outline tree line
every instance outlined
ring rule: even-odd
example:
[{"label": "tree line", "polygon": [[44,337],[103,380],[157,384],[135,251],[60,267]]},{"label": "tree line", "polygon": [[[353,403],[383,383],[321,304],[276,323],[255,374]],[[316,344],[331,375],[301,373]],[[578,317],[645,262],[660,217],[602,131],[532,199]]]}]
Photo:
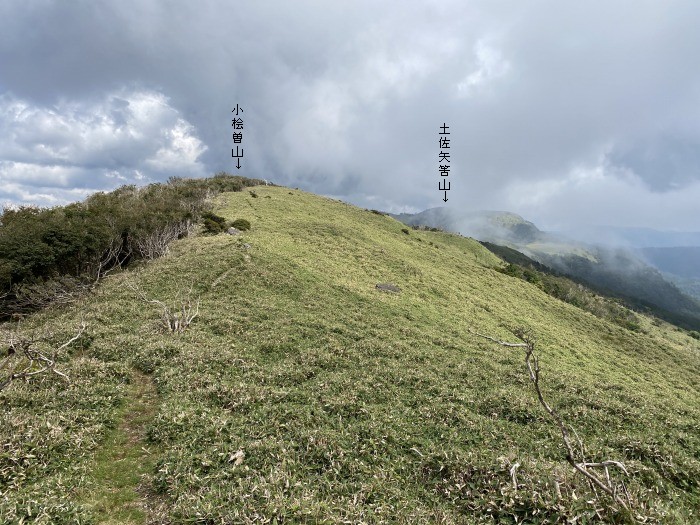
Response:
[{"label": "tree line", "polygon": [[126,267],[136,261],[163,256],[170,241],[189,235],[193,227],[210,208],[212,196],[225,191],[240,191],[247,187],[265,183],[261,180],[220,173],[209,179],[172,178],[166,183],[157,183],[142,187],[127,185],[110,192],[97,192],[81,202],[49,208],[26,206],[5,209],[0,216],[0,318],[26,313],[53,303],[68,301],[114,269]]}]

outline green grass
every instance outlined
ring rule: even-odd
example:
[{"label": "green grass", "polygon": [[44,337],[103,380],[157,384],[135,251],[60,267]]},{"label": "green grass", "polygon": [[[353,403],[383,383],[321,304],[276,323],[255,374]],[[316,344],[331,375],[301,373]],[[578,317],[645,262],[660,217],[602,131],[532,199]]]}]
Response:
[{"label": "green grass", "polygon": [[[150,519],[173,523],[491,523],[628,522],[630,517],[614,510],[604,496],[597,495],[567,466],[557,431],[542,410],[528,382],[521,353],[472,337],[470,330],[512,340],[511,326],[527,325],[537,334],[544,394],[583,438],[590,460],[615,459],[626,463],[635,514],[647,517],[649,523],[696,523],[700,504],[700,363],[698,342],[668,325],[640,316],[641,331],[637,334],[552,298],[533,285],[496,271],[503,263],[474,240],[440,232],[400,231],[404,226],[393,219],[335,201],[286,188],[257,187],[255,199],[247,192],[220,195],[215,214],[250,220],[251,230],[239,236],[203,236],[176,241],[168,256],[107,279],[95,293],[70,309],[45,311],[30,321],[35,326],[49,324],[69,333],[83,315],[91,332],[78,351],[62,356],[59,364],[72,378],[68,387],[53,377],[15,385],[0,394],[0,403],[11,426],[1,425],[0,443],[7,443],[0,457],[0,522],[36,521],[41,511],[51,517],[45,523],[94,523],[102,518],[94,504],[115,485],[121,486],[106,506],[116,513],[153,500]],[[134,426],[145,429],[147,456],[140,456],[120,429],[136,406],[130,384],[133,367],[150,376],[160,398],[157,412]],[[157,309],[139,300],[129,284],[175,307],[186,290],[200,299],[200,314],[184,334],[163,333]],[[106,475],[122,444],[131,465],[117,481]],[[146,490],[133,499],[133,488],[144,472],[150,475]],[[61,434],[46,438],[47,422],[63,421]],[[376,291],[379,282],[399,285],[399,295]],[[518,461],[518,489],[513,489],[509,468]],[[22,510],[27,501],[34,502],[31,516]]]},{"label": "green grass", "polygon": [[155,499],[143,481],[152,474],[155,463],[156,450],[149,450],[145,441],[145,429],[156,412],[158,403],[157,394],[150,378],[142,373],[136,372],[133,376],[124,405],[118,412],[117,417],[121,419],[117,427],[109,433],[97,451],[90,467],[91,484],[85,495],[84,503],[91,511],[98,523],[132,525],[146,523],[146,512],[149,500]]},{"label": "green grass", "polygon": [[552,256],[569,256],[573,255],[581,257],[595,263],[599,262],[596,258],[594,254],[578,245],[574,244],[569,244],[561,242],[534,242],[526,245],[525,249],[529,250],[535,253],[540,253]]}]

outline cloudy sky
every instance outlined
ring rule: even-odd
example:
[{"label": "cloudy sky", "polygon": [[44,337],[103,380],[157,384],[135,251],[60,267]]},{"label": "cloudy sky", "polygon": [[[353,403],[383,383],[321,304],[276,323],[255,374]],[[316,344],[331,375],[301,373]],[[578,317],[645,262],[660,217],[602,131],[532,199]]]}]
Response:
[{"label": "cloudy sky", "polygon": [[[203,176],[226,170],[345,199],[360,205],[394,211],[415,211],[444,204],[438,188],[438,131],[443,122],[450,126],[452,156],[448,207],[475,209],[497,209],[517,212],[550,230],[590,223],[700,231],[700,30],[700,2],[689,1],[416,1],[173,1],[3,0],[0,4],[0,203],[58,204],[82,198],[86,193],[125,184],[167,180],[170,175]],[[238,103],[244,109],[243,168],[237,171],[231,156],[231,109]]]}]

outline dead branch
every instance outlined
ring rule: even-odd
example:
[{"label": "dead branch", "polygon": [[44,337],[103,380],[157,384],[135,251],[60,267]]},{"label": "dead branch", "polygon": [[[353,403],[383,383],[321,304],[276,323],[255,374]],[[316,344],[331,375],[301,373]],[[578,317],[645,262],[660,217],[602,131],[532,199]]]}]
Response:
[{"label": "dead branch", "polygon": [[514,489],[517,490],[518,486],[516,477],[516,473],[517,469],[520,465],[520,464],[521,463],[517,462],[511,467],[510,472],[510,473],[512,480]]},{"label": "dead branch", "polygon": [[191,323],[199,314],[199,299],[194,305],[188,296],[181,304],[179,309],[172,309],[167,305],[161,301],[157,300],[150,300],[149,303],[157,305],[161,310],[161,321],[166,329],[171,332],[177,333],[181,333],[185,331]]},{"label": "dead branch", "polygon": [[132,251],[130,243],[124,241],[120,235],[114,237],[97,262],[97,266],[94,272],[95,282],[97,282],[116,269],[122,268],[126,262],[132,255]]},{"label": "dead branch", "polygon": [[57,354],[68,347],[80,338],[86,328],[86,323],[82,321],[76,335],[64,343],[52,350],[50,355],[37,349],[36,345],[45,338],[39,338],[19,336],[15,333],[10,335],[5,355],[0,360],[0,390],[4,389],[13,381],[19,379],[26,379],[47,372],[52,372],[68,382],[69,376],[55,368]]},{"label": "dead branch", "polygon": [[199,309],[200,301],[198,298],[195,303],[191,298],[192,292],[192,286],[177,307],[171,307],[163,301],[149,298],[140,288],[128,282],[128,287],[134,291],[143,302],[157,306],[160,311],[160,318],[163,328],[172,333],[180,333],[184,332],[199,314]]},{"label": "dead branch", "polygon": [[[613,498],[615,502],[629,511],[629,498],[624,483],[620,484],[627,497],[627,502],[619,495],[617,485],[611,480],[608,467],[615,466],[627,475],[629,475],[624,465],[620,462],[612,460],[607,460],[600,462],[587,462],[583,456],[583,445],[577,434],[571,428],[578,439],[581,451],[578,457],[574,451],[569,430],[559,414],[545,399],[540,386],[540,369],[538,357],[535,353],[535,338],[529,331],[523,328],[516,328],[513,332],[516,337],[520,339],[521,343],[513,343],[505,342],[489,336],[480,334],[469,330],[472,334],[494,342],[502,346],[525,348],[525,362],[530,380],[533,385],[540,403],[551,418],[559,428],[566,451],[566,460],[575,470],[583,475],[591,484],[593,488],[597,487]],[[604,480],[591,469],[603,468],[605,475]]]},{"label": "dead branch", "polygon": [[168,253],[170,243],[191,233],[192,227],[192,222],[188,220],[183,222],[169,224],[157,229],[145,236],[134,239],[135,249],[141,257],[148,260],[162,257]]},{"label": "dead branch", "polygon": [[0,304],[0,317],[16,317],[24,315],[34,310],[52,305],[62,305],[69,304],[80,298],[91,288],[92,284],[80,278],[64,275],[39,283],[25,284],[13,286],[8,295]]}]

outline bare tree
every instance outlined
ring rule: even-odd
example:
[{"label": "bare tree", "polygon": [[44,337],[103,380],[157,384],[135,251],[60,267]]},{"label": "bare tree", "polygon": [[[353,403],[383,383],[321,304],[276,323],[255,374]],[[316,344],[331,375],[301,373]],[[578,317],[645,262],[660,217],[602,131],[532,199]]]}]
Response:
[{"label": "bare tree", "polygon": [[[559,414],[545,399],[540,386],[540,370],[538,357],[535,353],[535,346],[536,340],[530,331],[520,327],[513,329],[514,334],[521,342],[517,343],[505,342],[489,336],[470,331],[470,333],[506,347],[522,348],[525,353],[525,362],[530,381],[535,389],[539,402],[551,418],[559,428],[566,451],[566,461],[577,471],[585,477],[595,493],[597,487],[613,498],[616,503],[628,511],[631,505],[629,494],[623,481],[615,483],[610,475],[609,467],[618,467],[625,475],[629,475],[625,467],[621,462],[613,460],[606,460],[598,462],[588,462],[585,458],[584,446],[573,428],[566,425]],[[576,437],[579,445],[578,450],[573,446],[569,427]],[[602,469],[604,477],[598,474],[594,469]],[[515,468],[510,472],[515,484]]]},{"label": "bare tree", "polygon": [[156,230],[141,238],[136,238],[134,242],[135,248],[139,255],[145,259],[153,259],[166,255],[171,242],[189,234],[193,226],[192,222],[188,220],[181,222],[168,224]]},{"label": "bare tree", "polygon": [[80,338],[86,327],[86,323],[82,322],[75,336],[57,347],[51,349],[50,353],[37,348],[50,337],[46,335],[39,337],[28,337],[18,335],[19,331],[10,334],[6,344],[5,355],[0,358],[0,390],[4,389],[13,381],[19,379],[26,379],[47,372],[52,372],[65,380],[69,379],[67,375],[55,368],[56,358],[59,353]]},{"label": "bare tree", "polygon": [[109,274],[112,270],[123,267],[124,263],[132,256],[132,250],[130,244],[124,240],[121,235],[117,235],[112,238],[109,246],[103,252],[96,264],[96,268],[93,273],[96,282]]},{"label": "bare tree", "polygon": [[0,303],[0,316],[9,317],[21,316],[34,310],[52,305],[63,305],[71,303],[80,297],[92,287],[92,283],[80,278],[67,275],[61,275],[42,282],[13,286]]},{"label": "bare tree", "polygon": [[174,333],[180,333],[184,332],[199,314],[199,308],[200,302],[198,298],[195,302],[191,297],[192,293],[192,286],[186,294],[177,293],[181,298],[178,306],[172,307],[160,300],[149,298],[139,287],[129,283],[128,285],[144,303],[155,305],[160,311],[160,318],[162,326],[166,331]]}]

